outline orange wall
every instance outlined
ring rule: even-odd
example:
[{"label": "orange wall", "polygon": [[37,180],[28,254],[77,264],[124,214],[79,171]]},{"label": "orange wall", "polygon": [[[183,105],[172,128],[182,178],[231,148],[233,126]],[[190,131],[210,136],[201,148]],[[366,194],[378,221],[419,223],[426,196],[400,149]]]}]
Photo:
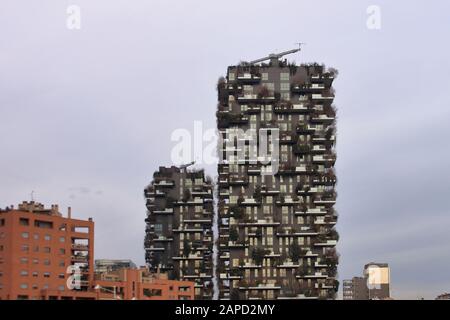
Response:
[{"label": "orange wall", "polygon": [[[67,218],[57,215],[39,214],[26,211],[12,210],[0,212],[0,221],[4,221],[4,226],[0,225],[0,262],[0,271],[2,275],[0,279],[0,299],[16,299],[20,296],[26,296],[30,299],[41,297],[41,292],[47,284],[49,291],[57,291],[62,285],[67,292],[66,281],[69,275],[66,271],[67,267],[72,264],[72,241],[76,238],[83,238],[88,239],[89,243],[87,250],[88,256],[89,270],[85,275],[89,282],[88,286],[92,286],[93,274],[94,222]],[[54,223],[52,229],[37,227],[34,224],[36,220]],[[88,227],[88,233],[79,233],[72,230],[76,227]],[[27,218],[30,224],[26,226],[20,224],[20,218]],[[22,245],[28,245],[28,252],[23,251]],[[43,260],[49,260],[51,265],[45,265]],[[65,224],[67,229],[60,231],[60,227]],[[28,238],[21,237],[24,232],[28,233]],[[21,271],[27,271],[29,275],[21,275]],[[50,248],[50,253],[45,252],[43,248]],[[28,288],[21,288],[21,284],[27,284]],[[43,277],[46,272],[50,273],[50,277]],[[38,272],[37,277],[33,276],[33,272]],[[22,258],[27,258],[27,262],[21,261]],[[64,275],[63,279],[59,278],[60,273]],[[50,236],[50,240],[46,240],[45,236]],[[60,242],[60,238],[64,238],[65,242]],[[60,249],[66,250],[61,254]],[[33,259],[38,259],[36,264]],[[63,261],[64,265],[59,266]],[[36,247],[40,251],[35,251]],[[38,286],[33,289],[33,285]]]}]

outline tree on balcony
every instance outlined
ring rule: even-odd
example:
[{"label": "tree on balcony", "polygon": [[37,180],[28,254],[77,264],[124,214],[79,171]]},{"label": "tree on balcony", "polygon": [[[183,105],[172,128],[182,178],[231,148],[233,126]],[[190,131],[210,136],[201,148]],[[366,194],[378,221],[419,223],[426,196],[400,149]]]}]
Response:
[{"label": "tree on balcony", "polygon": [[231,227],[229,233],[229,240],[233,242],[237,241],[239,238],[239,234],[236,227]]},{"label": "tree on balcony", "polygon": [[183,202],[187,202],[191,200],[192,199],[192,195],[190,190],[188,189],[184,189],[183,194],[182,200]]},{"label": "tree on balcony", "polygon": [[238,220],[240,220],[244,218],[245,217],[245,213],[244,208],[237,205],[230,207],[230,211],[235,219]]},{"label": "tree on balcony", "polygon": [[241,300],[242,298],[242,297],[240,293],[239,289],[235,288],[233,288],[232,290],[231,288],[230,295],[230,299],[233,300]]},{"label": "tree on balcony", "polygon": [[252,251],[251,256],[256,265],[262,265],[265,255],[269,252],[263,248],[259,247],[252,249]]},{"label": "tree on balcony", "polygon": [[223,77],[220,77],[218,80],[217,86],[217,90],[219,91],[223,89],[225,89],[226,81],[227,80]]},{"label": "tree on balcony", "polygon": [[332,267],[336,267],[339,262],[339,255],[336,250],[337,249],[333,248],[327,250],[324,256],[324,262],[327,266]]},{"label": "tree on balcony", "polygon": [[169,196],[166,199],[166,208],[173,208],[174,206],[175,201],[176,201],[173,197]]},{"label": "tree on balcony", "polygon": [[333,240],[334,240],[338,241],[339,239],[339,235],[338,231],[334,228],[333,228],[329,230],[327,234],[328,239]]},{"label": "tree on balcony", "polygon": [[185,239],[183,242],[183,255],[184,257],[188,257],[191,252],[192,249],[190,244],[188,240]]},{"label": "tree on balcony", "polygon": [[255,188],[254,192],[253,197],[257,202],[262,202],[262,198],[261,187],[260,185],[257,185]]},{"label": "tree on balcony", "polygon": [[335,107],[331,105],[325,105],[323,109],[324,114],[328,116],[329,117],[334,118],[336,115],[336,107]]},{"label": "tree on balcony", "polygon": [[266,85],[262,85],[259,90],[257,94],[258,99],[270,97],[271,96],[271,92],[267,86]]},{"label": "tree on balcony", "polygon": [[292,243],[291,243],[288,250],[290,259],[294,262],[298,263],[301,257],[302,258],[306,254],[306,250],[301,248],[298,244],[298,243],[296,240]]},{"label": "tree on balcony", "polygon": [[328,127],[325,134],[325,138],[328,140],[330,140],[333,135],[335,135],[335,132],[336,130],[334,126],[329,126],[331,127]]},{"label": "tree on balcony", "polygon": [[326,73],[327,76],[331,76],[336,78],[339,74],[338,70],[336,68],[330,67],[329,67]]}]

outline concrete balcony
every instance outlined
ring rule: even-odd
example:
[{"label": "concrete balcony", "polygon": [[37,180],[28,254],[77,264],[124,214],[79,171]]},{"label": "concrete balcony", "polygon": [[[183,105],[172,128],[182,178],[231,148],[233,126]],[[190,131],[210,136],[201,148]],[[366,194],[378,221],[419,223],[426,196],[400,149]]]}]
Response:
[{"label": "concrete balcony", "polygon": [[328,240],[324,242],[315,243],[314,246],[321,247],[333,247],[337,245],[337,241],[335,240]]},{"label": "concrete balcony", "polygon": [[326,96],[322,94],[314,94],[314,92],[311,96],[311,99],[314,101],[332,101],[334,100],[334,96]]},{"label": "concrete balcony", "polygon": [[249,73],[241,73],[243,74],[239,74],[236,78],[239,82],[246,83],[257,83],[261,81],[261,77],[258,75],[253,74]]},{"label": "concrete balcony", "polygon": [[161,252],[167,250],[163,247],[159,247],[149,246],[150,247],[145,247],[145,251],[154,252]]},{"label": "concrete balcony", "polygon": [[72,244],[71,246],[72,250],[79,251],[87,251],[89,250],[89,246],[88,245],[76,244]]},{"label": "concrete balcony", "polygon": [[305,104],[294,104],[290,105],[279,105],[274,107],[274,112],[277,113],[284,113],[291,114],[302,113],[306,113],[310,111],[312,109]]},{"label": "concrete balcony", "polygon": [[332,123],[335,119],[335,117],[332,117],[324,114],[320,114],[322,115],[314,116],[311,120],[311,121],[319,123]]},{"label": "concrete balcony", "polygon": [[295,277],[298,279],[324,279],[328,278],[328,275],[320,272],[316,272],[312,274],[298,275]]},{"label": "concrete balcony", "polygon": [[170,215],[174,213],[174,209],[172,208],[166,208],[163,210],[154,210],[151,212],[152,214],[161,215]]},{"label": "concrete balcony", "polygon": [[78,255],[74,255],[76,256],[71,256],[71,261],[77,263],[87,263],[89,261],[89,257],[88,256]]},{"label": "concrete balcony", "polygon": [[161,180],[159,181],[155,181],[153,182],[153,186],[160,187],[173,187],[175,185],[174,181],[170,180]]}]

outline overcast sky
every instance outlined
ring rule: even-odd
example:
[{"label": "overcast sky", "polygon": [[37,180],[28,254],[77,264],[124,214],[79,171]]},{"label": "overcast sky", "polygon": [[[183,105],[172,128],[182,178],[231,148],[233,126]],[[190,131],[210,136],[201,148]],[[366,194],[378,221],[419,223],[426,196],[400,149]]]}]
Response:
[{"label": "overcast sky", "polygon": [[[450,289],[450,217],[449,213],[450,99],[450,48],[448,41],[450,22],[450,6],[447,1],[341,1],[115,1],[99,0],[47,1],[1,0],[0,8],[0,207],[28,200],[33,189],[37,200],[48,205],[58,202],[63,209],[70,205],[76,218],[94,217],[95,223],[95,258],[131,258],[138,264],[144,264],[143,248],[145,209],[142,191],[159,165],[170,165],[171,132],[179,127],[193,130],[194,120],[203,121],[204,128],[214,128],[217,97],[215,87],[218,77],[225,74],[226,66],[295,47],[295,42],[306,42],[302,52],[288,57],[297,62],[319,62],[339,69],[340,73],[335,83],[338,112],[338,201],[341,263],[339,267],[340,280],[362,274],[363,265],[371,261],[386,262],[391,266],[392,293],[395,298],[431,298]],[[78,5],[81,10],[81,30],[71,30],[66,27],[68,5]],[[374,4],[381,8],[381,29],[367,29],[367,7]],[[214,173],[214,165],[207,168]]]}]

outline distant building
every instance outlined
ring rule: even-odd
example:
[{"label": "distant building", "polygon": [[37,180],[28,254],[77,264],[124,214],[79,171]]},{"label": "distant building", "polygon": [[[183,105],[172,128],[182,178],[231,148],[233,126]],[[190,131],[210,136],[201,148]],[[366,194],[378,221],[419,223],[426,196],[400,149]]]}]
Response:
[{"label": "distant building", "polygon": [[350,280],[344,280],[343,283],[343,299],[346,300],[368,300],[368,291],[366,283],[366,279],[362,277],[354,277]]},{"label": "distant building", "polygon": [[136,264],[132,261],[128,259],[120,259],[122,260],[114,259],[96,259],[95,262],[95,273],[107,273],[116,271],[122,269],[133,269],[137,268]]},{"label": "distant building", "polygon": [[366,264],[364,268],[364,277],[365,277],[368,289],[368,299],[371,300],[381,299],[381,300],[390,298],[390,271],[389,267],[387,263],[373,263]]},{"label": "distant building", "polygon": [[[32,201],[20,203],[17,209],[11,207],[0,211],[0,299],[14,300],[19,299],[42,299],[67,295],[71,298],[87,298],[92,297],[86,292],[92,287],[93,275],[93,267],[94,223],[91,218],[84,220],[72,219],[69,207],[67,217],[63,217],[59,211],[58,205],[53,205],[49,208],[44,208],[43,204]],[[73,290],[68,290],[67,281],[71,275],[70,266],[80,269],[81,273],[78,284]]]},{"label": "distant building", "polygon": [[383,300],[390,299],[390,270],[388,264],[384,263],[369,263],[364,266],[364,277],[354,277],[350,280],[343,280],[343,300]]},{"label": "distant building", "polygon": [[438,296],[437,296],[435,300],[450,300],[450,293],[445,293],[443,294],[442,294]]}]

